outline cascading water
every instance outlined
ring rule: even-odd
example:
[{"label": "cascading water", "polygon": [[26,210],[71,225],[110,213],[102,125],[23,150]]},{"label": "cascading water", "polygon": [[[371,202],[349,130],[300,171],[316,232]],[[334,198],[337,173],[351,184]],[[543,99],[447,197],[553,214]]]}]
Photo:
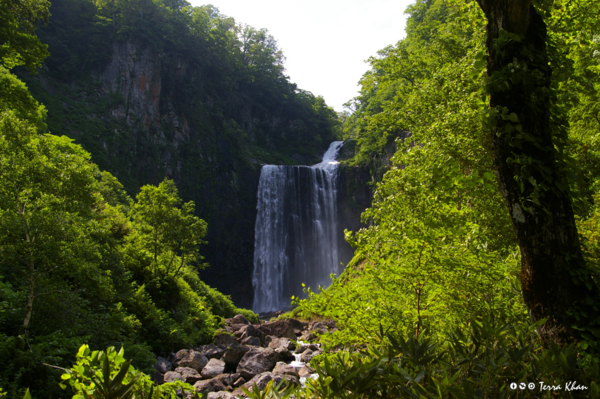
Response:
[{"label": "cascading water", "polygon": [[278,310],[290,305],[291,295],[302,296],[302,282],[315,291],[319,285],[329,286],[331,273],[339,274],[341,268],[338,254],[339,244],[338,239],[337,194],[339,183],[338,164],[335,160],[343,142],[337,141],[332,143],[324,155],[321,163],[311,166],[284,166],[266,165],[262,167],[258,191],[257,217],[255,227],[254,271],[252,280],[254,291],[253,311],[264,312]]}]

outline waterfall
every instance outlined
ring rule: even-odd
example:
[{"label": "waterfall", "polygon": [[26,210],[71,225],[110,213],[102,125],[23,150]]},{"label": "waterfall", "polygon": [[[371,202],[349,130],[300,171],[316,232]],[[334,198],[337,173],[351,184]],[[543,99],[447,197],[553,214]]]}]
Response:
[{"label": "waterfall", "polygon": [[338,164],[335,160],[343,142],[337,141],[332,143],[324,155],[321,163],[311,166],[286,166],[266,165],[262,167],[258,190],[257,217],[255,227],[254,271],[252,281],[254,292],[253,311],[264,312],[282,309],[290,305],[291,295],[302,296],[302,283],[316,291],[319,285],[329,286],[331,273],[339,274],[341,270],[338,252],[339,248],[337,212],[337,194],[339,183]]}]

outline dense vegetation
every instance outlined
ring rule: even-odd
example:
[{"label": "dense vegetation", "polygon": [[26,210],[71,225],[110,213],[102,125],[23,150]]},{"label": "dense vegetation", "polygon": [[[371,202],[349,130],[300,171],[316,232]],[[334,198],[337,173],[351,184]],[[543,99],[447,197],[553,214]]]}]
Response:
[{"label": "dense vegetation", "polygon": [[[377,185],[373,205],[363,216],[369,227],[345,234],[356,249],[355,258],[329,288],[298,301],[295,316],[333,318],[340,330],[321,337],[329,352],[311,361],[321,376],[302,390],[288,390],[278,395],[311,398],[347,398],[600,397],[599,340],[598,320],[580,313],[574,327],[582,332],[574,342],[563,345],[541,340],[545,320],[531,320],[520,286],[521,253],[494,173],[490,127],[495,116],[489,106],[489,80],[486,76],[486,20],[477,3],[454,0],[422,0],[408,8],[407,37],[370,60],[372,68],[363,78],[361,95],[353,100],[354,114],[344,116],[344,134],[357,142],[357,153],[351,164],[372,167],[374,174],[386,173]],[[91,352],[84,341],[94,349],[125,344],[126,355],[138,369],[149,370],[154,354],[206,340],[222,318],[238,312],[227,298],[203,284],[195,272],[203,266],[198,248],[206,233],[206,223],[193,215],[194,203],[182,203],[171,179],[141,189],[134,202],[117,179],[90,162],[90,155],[67,138],[45,134],[44,111],[9,69],[19,65],[34,69],[46,54],[32,32],[36,21],[45,18],[44,7],[21,10],[8,0],[1,0],[4,24],[2,62],[0,189],[0,305],[1,358],[11,360],[0,365],[0,385],[18,398],[28,384],[37,397],[69,396],[54,383],[60,373],[42,363],[73,369],[66,383],[76,391],[92,380],[91,370],[107,369],[106,378],[120,379],[143,395],[152,384],[115,351]],[[557,158],[556,168],[566,176],[587,267],[577,280],[584,291],[598,286],[600,268],[599,145],[600,4],[589,0],[568,1],[558,0],[535,3],[548,26],[548,52],[552,69],[551,122]],[[170,20],[169,28],[198,27],[196,38],[210,31],[215,43],[235,43],[231,65],[244,64],[247,85],[264,75],[258,59],[244,63],[251,54],[271,57],[268,65],[281,65],[274,47],[252,46],[251,27],[230,35],[233,25],[209,7],[190,9],[184,4],[98,2],[86,5],[95,27],[127,39],[159,17]],[[73,46],[64,44],[67,75],[102,63],[102,51],[66,51]],[[504,115],[525,138],[517,115]],[[534,383],[534,389],[512,389],[512,382]],[[566,391],[566,383],[576,381],[587,390]],[[158,396],[173,397],[175,387],[165,386]],[[398,150],[388,161],[386,153],[395,139]],[[152,34],[144,39],[151,45],[163,45]],[[165,17],[171,13],[186,20],[184,25]],[[277,394],[271,387],[255,398]],[[542,207],[544,198],[531,198],[532,203]],[[563,387],[558,391],[541,389],[545,385]],[[12,35],[24,35],[24,40],[11,40]],[[282,69],[269,71],[282,78]],[[597,311],[597,297],[589,305]],[[170,49],[182,44],[174,39]],[[538,184],[530,179],[521,184]]]},{"label": "dense vegetation", "polygon": [[[246,132],[232,127],[230,141],[248,155],[280,149],[285,162],[293,153],[319,154],[335,134],[336,116],[321,99],[297,89],[283,74],[283,58],[273,39],[266,32],[238,26],[209,6],[196,8],[182,4],[116,2],[54,1],[49,18],[47,2],[0,1],[2,17],[1,35],[0,94],[0,354],[0,385],[10,398],[22,397],[27,386],[35,398],[70,397],[69,391],[59,388],[61,368],[69,368],[76,359],[77,350],[84,342],[93,349],[125,346],[134,366],[149,373],[158,355],[209,341],[223,319],[240,313],[257,322],[255,313],[234,306],[231,299],[203,283],[197,273],[206,266],[200,253],[208,225],[196,215],[194,201],[182,202],[174,181],[166,178],[157,185],[129,186],[129,192],[137,193],[133,200],[118,179],[91,161],[92,155],[61,133],[87,132],[79,141],[94,150],[95,133],[106,134],[116,121],[88,116],[111,104],[76,103],[73,98],[82,92],[61,91],[52,97],[40,90],[40,79],[17,68],[21,66],[34,74],[50,51],[53,55],[41,71],[42,80],[64,81],[100,70],[109,59],[112,41],[137,40],[174,60],[173,52],[185,53],[187,61],[200,63],[205,77],[187,85],[187,90],[200,90],[214,97],[210,105],[182,103],[180,107],[192,107],[191,115],[208,114],[214,121],[231,123],[226,114],[235,108],[231,94],[235,87],[260,114],[260,107],[280,107],[281,112],[305,113],[296,119],[307,122],[285,132],[290,137],[274,136],[275,131],[260,127]],[[14,71],[30,82],[47,106],[40,105]],[[39,34],[50,46],[41,43],[35,31],[39,20],[49,22]],[[67,117],[60,109],[66,104],[81,108]],[[180,90],[182,82],[175,82],[167,90]],[[109,351],[112,362],[124,359]],[[140,383],[152,384],[146,376]],[[117,127],[128,130],[127,123]]]},{"label": "dense vegetation", "polygon": [[[98,77],[111,61],[115,48],[120,43],[133,43],[140,59],[147,50],[153,58],[151,67],[159,69],[160,87],[160,109],[153,112],[185,115],[186,121],[206,145],[211,145],[223,135],[235,156],[249,155],[270,163],[300,163],[291,156],[318,158],[335,137],[339,128],[335,112],[325,104],[324,100],[298,88],[285,74],[283,53],[266,30],[236,23],[233,18],[222,15],[212,6],[191,7],[186,1],[102,1],[58,0],[51,3],[49,23],[38,30],[40,40],[48,45],[49,56],[40,72],[42,79],[34,79],[26,74],[19,75],[30,85],[33,95],[49,109],[48,126],[51,132],[64,132],[75,139],[93,154],[94,160],[102,169],[117,172],[128,192],[135,192],[140,186],[135,173],[128,171],[118,146],[132,147],[130,135],[140,127],[126,117],[126,121],[109,117],[108,111],[122,105],[133,110],[132,101],[122,91],[117,90],[100,99],[97,94],[102,88]],[[149,136],[155,135],[163,129],[168,136],[173,122],[163,117],[160,126],[152,127]],[[160,146],[150,137],[147,151],[155,158]],[[145,75],[136,78],[135,85],[153,77],[147,69]],[[115,130],[121,133],[112,137],[110,132]],[[143,115],[137,115],[133,119],[143,119]]]},{"label": "dense vegetation", "polygon": [[[351,102],[354,113],[345,117],[344,134],[358,142],[357,156],[350,162],[387,170],[376,189],[373,206],[362,217],[371,226],[346,236],[356,249],[353,261],[331,287],[300,302],[296,314],[333,318],[341,329],[322,338],[331,348],[346,348],[347,354],[320,359],[321,380],[332,377],[329,383],[316,383],[317,397],[509,397],[518,393],[509,389],[510,382],[535,382],[536,390],[518,394],[549,397],[556,393],[540,393],[538,381],[564,387],[558,395],[597,396],[599,321],[592,313],[579,314],[573,326],[581,334],[576,343],[562,347],[543,341],[536,331],[543,331],[544,319],[533,325],[521,294],[521,252],[494,171],[490,130],[497,111],[489,107],[489,93],[495,81],[486,77],[486,19],[476,2],[425,0],[408,7],[407,38],[386,48],[370,61],[372,68],[361,80],[362,94]],[[597,259],[598,181],[598,84],[600,9],[595,1],[556,1],[537,4],[548,27],[548,52],[552,72],[550,112],[558,169],[566,174],[587,266],[575,280],[583,292],[597,288],[600,270]],[[528,136],[515,115],[506,113],[505,119],[515,125],[514,155]],[[398,150],[389,163],[379,161],[392,141],[410,131],[410,139],[397,140]],[[565,382],[576,379],[588,387],[585,393],[565,393]],[[521,185],[545,184],[526,175],[531,165],[521,164]],[[543,209],[543,196],[527,198],[530,210]],[[598,314],[598,298],[590,298],[590,311]]]},{"label": "dense vegetation", "polygon": [[49,132],[70,137],[92,155],[93,162],[116,177],[132,198],[146,184],[156,185],[167,177],[175,181],[182,199],[195,201],[195,214],[209,223],[203,255],[214,267],[201,270],[202,279],[221,291],[229,294],[238,306],[250,306],[252,299],[251,275],[257,188],[261,164],[311,164],[316,162],[339,133],[340,124],[334,111],[326,105],[323,99],[296,87],[285,74],[283,54],[267,31],[240,24],[211,6],[193,7],[183,1],[122,1],[56,0],[51,3],[49,23],[36,31],[50,53],[35,76],[22,67],[12,71],[26,83],[34,98],[48,109],[47,122]]}]

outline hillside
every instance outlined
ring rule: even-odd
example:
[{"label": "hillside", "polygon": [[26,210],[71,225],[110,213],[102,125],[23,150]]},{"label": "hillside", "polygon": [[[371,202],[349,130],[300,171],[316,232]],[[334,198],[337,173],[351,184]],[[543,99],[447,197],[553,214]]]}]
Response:
[{"label": "hillside", "polygon": [[206,282],[232,297],[239,306],[250,307],[252,295],[251,279],[258,180],[261,164],[312,164],[317,162],[329,144],[340,132],[336,113],[322,99],[296,87],[285,74],[283,55],[276,42],[266,31],[239,24],[211,6],[192,7],[183,2],[165,4],[157,1],[133,2],[91,2],[76,0],[52,1],[49,23],[37,31],[42,42],[47,43],[50,54],[35,77],[21,70],[19,76],[26,82],[34,97],[48,108],[47,129],[54,134],[65,134],[92,154],[92,161],[118,178],[130,195],[135,195],[143,184],[157,184],[167,176],[175,181],[183,199],[196,201],[196,215],[208,222],[208,244],[200,250],[210,266],[200,274]]}]

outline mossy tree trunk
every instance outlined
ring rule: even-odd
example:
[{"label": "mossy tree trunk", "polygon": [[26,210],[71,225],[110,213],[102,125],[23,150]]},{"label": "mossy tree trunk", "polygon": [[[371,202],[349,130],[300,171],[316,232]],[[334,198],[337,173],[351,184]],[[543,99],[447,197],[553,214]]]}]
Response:
[{"label": "mossy tree trunk", "polygon": [[591,298],[599,298],[596,284],[590,284],[577,233],[568,187],[557,163],[558,157],[552,138],[550,106],[550,92],[551,70],[546,49],[546,25],[529,0],[477,0],[487,18],[488,80],[487,86],[493,117],[491,133],[494,163],[501,191],[510,214],[521,252],[522,263],[520,275],[524,300],[535,320],[548,319],[539,331],[546,343],[553,340],[561,344],[580,340],[583,334],[572,325],[582,325],[574,317],[590,310],[586,302]]}]

